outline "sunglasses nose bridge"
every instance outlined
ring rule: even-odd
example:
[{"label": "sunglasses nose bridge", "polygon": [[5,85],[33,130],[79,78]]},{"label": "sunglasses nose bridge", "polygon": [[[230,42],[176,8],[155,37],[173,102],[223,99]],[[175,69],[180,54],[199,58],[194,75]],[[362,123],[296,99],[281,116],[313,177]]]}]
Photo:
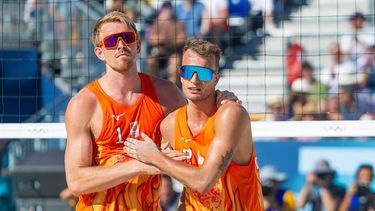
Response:
[{"label": "sunglasses nose bridge", "polygon": [[190,81],[194,82],[199,81],[200,81],[198,74],[197,70],[196,72],[195,70],[192,74],[192,78],[191,76]]},{"label": "sunglasses nose bridge", "polygon": [[120,35],[117,39],[117,45],[115,46],[119,47],[126,46],[128,47],[128,45],[125,41]]}]

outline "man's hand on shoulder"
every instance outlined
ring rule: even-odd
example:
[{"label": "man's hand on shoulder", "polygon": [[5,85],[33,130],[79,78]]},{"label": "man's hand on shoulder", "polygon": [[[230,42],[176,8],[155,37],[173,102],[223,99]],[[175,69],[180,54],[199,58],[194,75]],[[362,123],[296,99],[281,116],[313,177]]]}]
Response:
[{"label": "man's hand on shoulder", "polygon": [[216,103],[217,107],[219,107],[224,104],[231,101],[236,102],[240,104],[242,104],[242,101],[238,99],[238,97],[232,92],[225,90],[224,91],[216,90]]}]

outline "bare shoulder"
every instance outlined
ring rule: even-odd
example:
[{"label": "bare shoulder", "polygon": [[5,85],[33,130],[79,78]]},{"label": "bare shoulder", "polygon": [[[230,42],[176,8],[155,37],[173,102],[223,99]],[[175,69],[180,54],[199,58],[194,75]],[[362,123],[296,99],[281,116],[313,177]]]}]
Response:
[{"label": "bare shoulder", "polygon": [[219,116],[217,117],[229,118],[227,117],[245,118],[250,120],[249,115],[246,109],[240,104],[236,102],[229,101],[219,107],[217,115]]},{"label": "bare shoulder", "polygon": [[76,95],[72,97],[69,103],[68,108],[76,109],[80,109],[85,110],[89,107],[95,106],[98,102],[95,95],[86,88],[81,89]]},{"label": "bare shoulder", "polygon": [[163,137],[166,140],[174,147],[174,135],[175,119],[176,111],[175,111],[166,116],[161,123],[160,129]]},{"label": "bare shoulder", "polygon": [[66,112],[66,122],[70,120],[71,119],[79,118],[83,121],[89,121],[91,118],[96,108],[97,108],[98,102],[95,95],[86,88],[81,89],[75,96],[73,96],[68,105]]},{"label": "bare shoulder", "polygon": [[181,91],[175,84],[170,81],[154,77],[151,77],[157,91],[158,98],[162,106],[165,107],[166,113],[167,114],[168,114],[178,108],[186,104],[186,101]]},{"label": "bare shoulder", "polygon": [[249,115],[247,111],[243,106],[238,103],[234,102],[227,102],[219,107],[215,119],[215,126],[219,127],[218,128],[218,129],[223,128],[227,128],[233,126],[237,128],[241,126],[242,127],[246,128],[251,125],[250,124],[250,119]]},{"label": "bare shoulder", "polygon": [[177,111],[178,110],[174,111],[166,116],[162,121],[161,123],[161,127],[170,128],[170,125],[174,125],[175,116],[176,116]]}]

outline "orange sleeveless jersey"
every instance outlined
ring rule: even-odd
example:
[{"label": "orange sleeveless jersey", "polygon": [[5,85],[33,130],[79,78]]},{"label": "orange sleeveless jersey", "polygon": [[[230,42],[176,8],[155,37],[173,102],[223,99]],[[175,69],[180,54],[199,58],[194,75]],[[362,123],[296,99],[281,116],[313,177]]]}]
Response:
[{"label": "orange sleeveless jersey", "polygon": [[[260,180],[256,158],[255,148],[253,151],[249,165],[245,166],[240,166],[231,161],[227,169],[211,190],[204,195],[185,186],[184,189],[184,197],[186,206],[186,210],[233,210],[237,211],[240,210],[259,211],[263,210],[263,200]],[[194,136],[192,136],[187,124],[187,114],[186,112],[187,106],[184,106],[177,111],[175,119],[175,148],[188,154],[188,158],[186,162],[192,165],[199,167],[203,164],[206,155],[210,144],[214,136],[214,122],[217,109],[213,111],[201,132]]]},{"label": "orange sleeveless jersey", "polygon": [[[123,105],[117,102],[105,93],[100,86],[98,80],[94,81],[86,86],[90,91],[94,93],[101,106],[103,113],[103,122],[101,132],[99,136],[94,142],[94,151],[93,155],[94,165],[101,166],[111,166],[119,162],[124,162],[132,158],[123,155],[123,144],[127,137],[139,138],[141,131],[151,136],[157,145],[160,146],[161,138],[159,127],[160,122],[164,118],[164,114],[158,100],[155,88],[149,77],[139,72],[142,85],[142,95],[136,103],[130,106]],[[115,187],[99,192],[81,195],[75,210],[160,210],[159,201],[159,196],[161,179],[160,175],[153,176],[143,175],[132,179]]]}]

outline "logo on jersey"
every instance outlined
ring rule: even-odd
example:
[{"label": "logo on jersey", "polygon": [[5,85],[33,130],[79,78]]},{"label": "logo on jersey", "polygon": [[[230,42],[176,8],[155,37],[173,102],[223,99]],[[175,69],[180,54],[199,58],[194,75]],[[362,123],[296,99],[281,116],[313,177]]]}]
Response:
[{"label": "logo on jersey", "polygon": [[119,121],[120,118],[126,114],[124,113],[121,114],[116,116],[117,115],[112,115],[112,119],[113,118],[117,121]]},{"label": "logo on jersey", "polygon": [[191,138],[187,139],[186,139],[183,137],[179,138],[183,141],[185,141],[187,143],[191,141],[193,140]]}]

